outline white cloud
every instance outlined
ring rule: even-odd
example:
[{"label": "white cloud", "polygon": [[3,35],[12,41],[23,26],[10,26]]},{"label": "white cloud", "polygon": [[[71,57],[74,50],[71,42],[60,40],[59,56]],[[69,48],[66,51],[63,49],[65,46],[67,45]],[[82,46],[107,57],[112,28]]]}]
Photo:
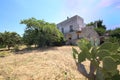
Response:
[{"label": "white cloud", "polygon": [[115,7],[120,6],[120,1],[118,0],[101,0],[99,4],[97,5],[100,7],[104,7],[102,8],[107,7],[111,7],[109,6]]},{"label": "white cloud", "polygon": [[120,8],[120,5],[119,5],[117,6],[116,7],[116,8]]},{"label": "white cloud", "polygon": [[73,14],[78,14],[89,15],[94,13],[94,11],[96,4],[96,0],[65,0],[64,9],[64,13],[70,14],[75,15]]}]

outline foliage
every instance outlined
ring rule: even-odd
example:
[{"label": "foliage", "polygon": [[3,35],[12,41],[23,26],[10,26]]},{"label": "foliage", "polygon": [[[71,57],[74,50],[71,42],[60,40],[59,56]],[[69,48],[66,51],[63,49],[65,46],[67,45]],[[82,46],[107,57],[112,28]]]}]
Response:
[{"label": "foliage", "polygon": [[[104,43],[98,47],[96,46],[92,46],[90,42],[84,39],[80,40],[82,41],[79,41],[78,45],[81,51],[82,52],[78,52],[74,47],[73,50],[73,55],[75,56],[73,56],[78,67],[78,69],[84,76],[88,78],[88,80],[113,80],[114,77],[117,76],[117,79],[114,80],[120,80],[119,70],[118,72],[117,68],[117,64],[118,66],[120,63],[120,54],[118,50],[120,49],[120,47],[117,43],[113,43],[109,42]],[[90,61],[90,71],[88,74],[87,72],[84,65],[81,63],[86,60],[86,59]],[[100,64],[102,61],[102,66],[100,66]]]},{"label": "foliage", "polygon": [[98,21],[91,22],[86,25],[89,26],[94,26],[96,31],[100,36],[104,35],[105,31],[106,33],[106,28],[104,24],[103,26],[103,20],[96,20]]},{"label": "foliage", "polygon": [[113,38],[112,39],[112,40],[111,39],[111,38],[110,39],[112,41],[113,40],[118,42],[120,45],[120,28],[116,28],[116,29],[110,31],[110,37],[111,37]]},{"label": "foliage", "polygon": [[0,57],[4,57],[5,55],[5,53],[4,52],[0,52]]},{"label": "foliage", "polygon": [[9,32],[5,31],[4,33],[0,33],[0,45],[5,46],[9,47],[7,48],[10,49],[10,47],[15,47],[13,46],[17,45],[21,43],[21,39],[20,35],[15,32]]},{"label": "foliage", "polygon": [[115,37],[109,36],[109,38],[104,40],[106,41],[104,42],[108,42],[117,43],[115,42],[119,43],[120,46],[120,39]]},{"label": "foliage", "polygon": [[19,47],[20,46],[16,45],[15,44],[14,49],[15,52],[19,51]]},{"label": "foliage", "polygon": [[23,40],[26,45],[33,45],[33,44],[38,46],[41,47],[49,46],[54,45],[61,45],[64,40],[63,34],[58,30],[55,24],[46,22],[42,20],[38,20],[34,18],[29,18],[31,19],[26,19],[21,21],[21,24],[25,24],[27,26],[25,32],[23,36]]},{"label": "foliage", "polygon": [[116,29],[110,32],[110,35],[114,37],[120,38],[120,28],[116,28]]},{"label": "foliage", "polygon": [[103,20],[96,20],[98,21],[91,22],[86,25],[89,26],[93,26],[98,28],[102,28],[106,30],[105,24],[104,26],[103,24]]},{"label": "foliage", "polygon": [[10,55],[10,53],[9,52],[1,51],[0,53],[0,57],[4,57]]},{"label": "foliage", "polygon": [[5,46],[2,44],[4,43],[3,38],[3,33],[0,33],[0,47],[1,47]]},{"label": "foliage", "polygon": [[95,31],[101,36],[105,34],[106,30],[102,28],[95,28]]}]

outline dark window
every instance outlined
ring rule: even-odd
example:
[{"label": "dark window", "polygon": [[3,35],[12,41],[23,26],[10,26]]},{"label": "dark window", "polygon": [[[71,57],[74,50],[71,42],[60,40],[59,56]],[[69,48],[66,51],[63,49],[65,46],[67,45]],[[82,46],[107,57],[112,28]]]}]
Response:
[{"label": "dark window", "polygon": [[77,34],[77,39],[79,39],[79,34]]},{"label": "dark window", "polygon": [[64,28],[62,28],[62,33],[64,33]]},{"label": "dark window", "polygon": [[73,25],[70,25],[70,32],[73,32]]}]

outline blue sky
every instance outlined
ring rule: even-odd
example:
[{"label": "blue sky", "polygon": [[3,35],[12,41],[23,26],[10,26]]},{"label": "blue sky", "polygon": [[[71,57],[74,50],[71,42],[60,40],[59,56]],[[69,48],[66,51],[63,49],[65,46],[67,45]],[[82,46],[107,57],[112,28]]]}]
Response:
[{"label": "blue sky", "polygon": [[0,0],[0,32],[9,31],[14,31],[20,34],[21,35],[24,33],[25,25],[20,24],[20,21],[23,19],[27,19],[33,17],[34,17],[37,19],[44,19],[44,20],[52,23],[56,23],[56,24],[64,20],[68,17],[71,17],[75,15],[78,15],[84,18],[85,23],[90,23],[88,22],[94,21],[99,19],[103,20],[105,25],[106,25],[107,29],[115,29],[116,27],[120,27],[120,1],[118,0]]}]

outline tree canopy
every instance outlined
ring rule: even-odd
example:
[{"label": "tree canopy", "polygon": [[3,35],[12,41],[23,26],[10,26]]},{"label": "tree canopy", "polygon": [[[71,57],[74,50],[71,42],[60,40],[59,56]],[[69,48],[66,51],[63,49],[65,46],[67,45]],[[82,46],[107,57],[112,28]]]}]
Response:
[{"label": "tree canopy", "polygon": [[9,32],[5,31],[4,33],[0,33],[0,44],[1,46],[5,46],[9,49],[11,48],[9,47],[14,47],[16,45],[21,43],[21,39],[20,35],[15,32]]},{"label": "tree canopy", "polygon": [[115,28],[117,29],[111,30],[109,32],[110,37],[109,41],[114,42],[118,42],[120,45],[120,28]]},{"label": "tree canopy", "polygon": [[94,26],[96,31],[100,36],[104,35],[105,31],[106,33],[106,28],[104,24],[103,26],[103,20],[96,20],[98,21],[91,22],[86,25],[89,26]]},{"label": "tree canopy", "polygon": [[41,47],[47,46],[60,45],[64,42],[64,38],[62,33],[59,31],[54,23],[50,23],[46,22],[43,20],[38,20],[34,18],[31,18],[27,19],[23,20],[22,19],[21,24],[25,24],[26,26],[25,32],[23,36],[23,40],[26,45],[33,45],[33,44],[38,46]]}]

